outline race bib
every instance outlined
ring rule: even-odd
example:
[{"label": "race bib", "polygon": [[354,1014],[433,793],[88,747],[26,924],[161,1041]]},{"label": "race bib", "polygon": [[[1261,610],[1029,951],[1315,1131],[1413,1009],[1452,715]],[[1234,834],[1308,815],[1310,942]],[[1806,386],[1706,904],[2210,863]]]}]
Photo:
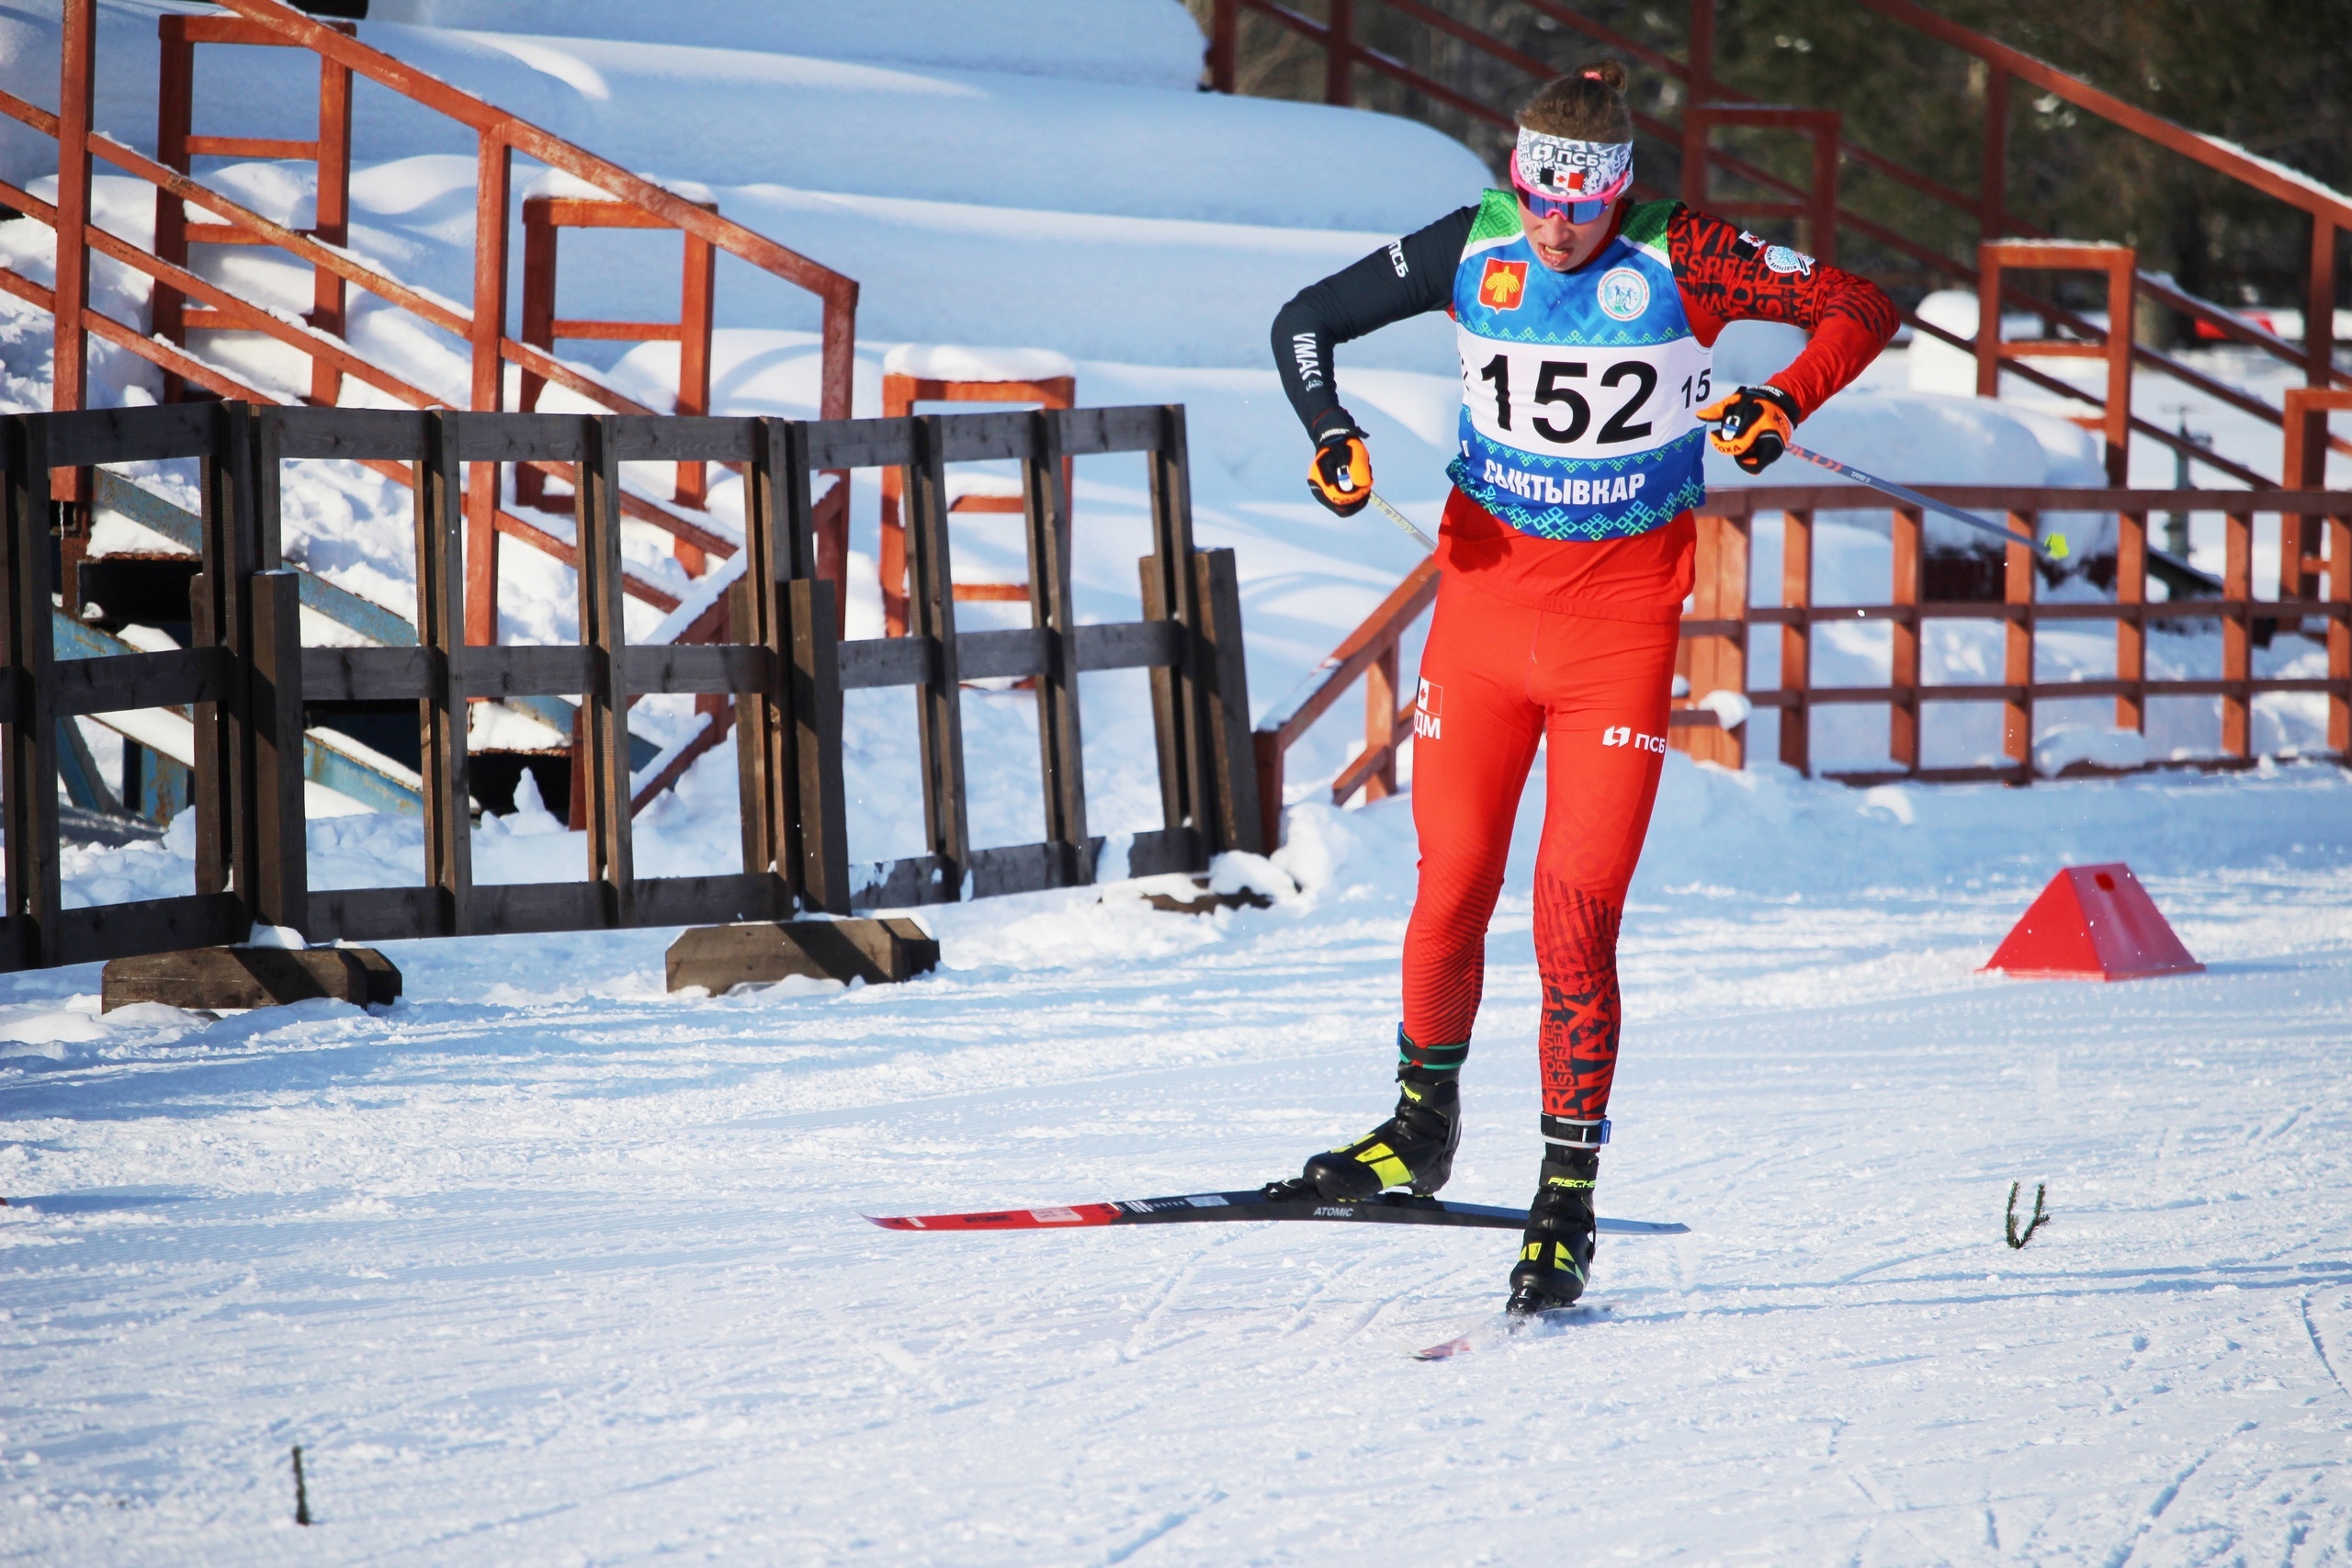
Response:
[{"label": "race bib", "polygon": [[1577,459],[1633,458],[1667,447],[1701,427],[1694,412],[1713,398],[1711,352],[1688,335],[1657,344],[1605,348],[1506,343],[1457,329],[1466,415],[1475,432],[1493,445],[1540,457]]}]

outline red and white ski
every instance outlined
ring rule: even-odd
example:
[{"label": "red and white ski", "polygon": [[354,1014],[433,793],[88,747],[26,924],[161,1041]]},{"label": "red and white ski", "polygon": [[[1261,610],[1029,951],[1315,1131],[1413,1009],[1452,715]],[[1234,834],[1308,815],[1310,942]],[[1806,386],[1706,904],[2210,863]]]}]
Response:
[{"label": "red and white ski", "polygon": [[[1271,1195],[1263,1189],[1063,1205],[923,1215],[865,1216],[878,1226],[899,1231],[953,1232],[1064,1229],[1123,1224],[1251,1221],[1310,1221],[1440,1225],[1520,1230],[1528,1223],[1525,1209],[1461,1203],[1401,1194],[1385,1194],[1354,1202],[1331,1202],[1314,1196]],[[1685,1234],[1690,1227],[1679,1223],[1601,1219],[1597,1224],[1601,1233],[1634,1235]]]}]

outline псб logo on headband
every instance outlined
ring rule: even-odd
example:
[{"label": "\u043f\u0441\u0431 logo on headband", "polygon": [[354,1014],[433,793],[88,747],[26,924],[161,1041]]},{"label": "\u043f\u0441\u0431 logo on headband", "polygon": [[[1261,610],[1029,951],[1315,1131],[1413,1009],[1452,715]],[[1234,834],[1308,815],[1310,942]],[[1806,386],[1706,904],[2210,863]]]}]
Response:
[{"label": "\u043f\u0441\u0431 logo on headband", "polygon": [[1600,197],[1611,194],[1630,174],[1634,150],[1631,142],[1599,142],[1548,136],[1521,127],[1514,157],[1520,184],[1526,189],[1549,196]]}]

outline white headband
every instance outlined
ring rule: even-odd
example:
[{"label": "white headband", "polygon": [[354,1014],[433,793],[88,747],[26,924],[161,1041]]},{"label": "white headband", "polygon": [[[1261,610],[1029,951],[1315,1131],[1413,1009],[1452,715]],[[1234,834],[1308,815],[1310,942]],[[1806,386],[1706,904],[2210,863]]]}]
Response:
[{"label": "white headband", "polygon": [[1555,137],[1521,127],[1514,159],[1514,174],[1521,187],[1555,199],[1601,199],[1614,196],[1631,177],[1634,147],[1631,142],[1600,142]]}]

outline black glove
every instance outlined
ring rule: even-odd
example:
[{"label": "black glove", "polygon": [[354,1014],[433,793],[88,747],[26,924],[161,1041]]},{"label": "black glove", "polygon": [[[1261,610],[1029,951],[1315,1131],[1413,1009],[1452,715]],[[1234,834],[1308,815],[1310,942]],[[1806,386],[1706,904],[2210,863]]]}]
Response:
[{"label": "black glove", "polygon": [[1317,446],[1307,476],[1308,488],[1316,499],[1339,516],[1351,516],[1367,505],[1373,486],[1372,468],[1363,432],[1354,426],[1346,410],[1334,408],[1318,417],[1311,430]]},{"label": "black glove", "polygon": [[1732,457],[1742,470],[1751,474],[1759,473],[1784,454],[1801,413],[1794,400],[1776,387],[1744,387],[1696,411],[1700,421],[1718,424],[1709,438],[1715,450]]}]

